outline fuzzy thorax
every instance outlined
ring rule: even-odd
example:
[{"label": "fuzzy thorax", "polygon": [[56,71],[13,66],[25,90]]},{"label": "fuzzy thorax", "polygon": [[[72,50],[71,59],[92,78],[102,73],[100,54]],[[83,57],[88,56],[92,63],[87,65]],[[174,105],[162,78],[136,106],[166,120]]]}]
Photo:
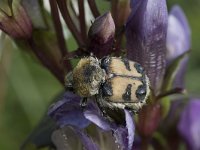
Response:
[{"label": "fuzzy thorax", "polygon": [[87,57],[81,59],[73,71],[73,86],[76,93],[82,97],[89,97],[98,94],[100,86],[101,83],[105,81],[105,72],[102,68],[101,70],[98,59],[93,57]]}]

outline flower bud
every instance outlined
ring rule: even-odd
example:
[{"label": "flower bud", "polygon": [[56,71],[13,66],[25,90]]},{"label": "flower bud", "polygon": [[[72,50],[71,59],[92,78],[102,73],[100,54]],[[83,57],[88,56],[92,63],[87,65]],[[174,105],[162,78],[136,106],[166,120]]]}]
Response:
[{"label": "flower bud", "polygon": [[0,29],[6,33],[13,38],[19,39],[22,38],[30,38],[32,34],[32,25],[31,21],[28,16],[25,10],[20,4],[19,2],[13,1],[12,4],[12,11],[11,15],[10,15],[5,12],[6,11],[0,10]]},{"label": "flower bud", "polygon": [[110,49],[111,49],[114,38],[115,30],[115,25],[112,17],[110,13],[111,12],[109,12],[97,18],[96,19],[92,25],[90,29],[88,34],[89,40],[89,50],[94,53],[97,57],[101,57],[106,55],[108,54]]}]

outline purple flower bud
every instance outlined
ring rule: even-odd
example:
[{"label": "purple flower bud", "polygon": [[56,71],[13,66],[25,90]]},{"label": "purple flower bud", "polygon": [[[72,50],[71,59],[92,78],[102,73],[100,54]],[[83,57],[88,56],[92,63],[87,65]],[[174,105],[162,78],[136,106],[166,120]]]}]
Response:
[{"label": "purple flower bud", "polygon": [[6,33],[10,36],[17,39],[22,38],[30,38],[32,34],[32,24],[30,19],[27,14],[25,10],[18,1],[13,1],[12,4],[12,12],[11,16],[2,10],[0,10],[0,29]]},{"label": "purple flower bud", "polygon": [[165,62],[166,44],[167,24],[168,16],[166,4],[166,0],[132,0],[131,5],[132,11],[127,22],[126,27],[127,49],[127,57],[131,60],[138,62],[144,67],[150,80],[153,89],[157,89],[159,84],[162,80],[165,70]]},{"label": "purple flower bud", "polygon": [[[190,49],[191,41],[191,32],[186,18],[183,11],[182,10],[178,5],[175,5],[170,12],[169,18],[168,21],[167,42],[167,56],[166,54],[167,63],[168,65],[172,63],[172,61],[176,59],[178,57],[186,52]],[[185,84],[184,80],[185,74],[187,67],[186,68],[188,61],[188,56],[184,56],[179,64],[179,65],[177,68],[176,75],[175,79],[173,83],[173,87],[179,87],[183,88],[185,87],[184,82]]]},{"label": "purple flower bud", "polygon": [[200,119],[199,115],[200,111],[200,99],[191,99],[188,103],[183,112],[182,113],[178,126],[178,129],[180,133],[188,145],[189,149],[192,150],[199,150],[200,148]]},{"label": "purple flower bud", "polygon": [[170,14],[168,19],[168,23],[167,40],[167,55],[166,53],[167,62],[169,63],[176,58],[182,54],[190,49],[191,41],[191,32],[186,18],[183,11],[182,10],[179,6],[175,5],[170,12]]},{"label": "purple flower bud", "polygon": [[102,57],[109,54],[112,47],[113,42],[114,38],[115,30],[115,25],[112,17],[110,12],[109,12],[97,18],[96,19],[90,28],[88,35],[89,39],[89,49],[91,53],[92,51],[95,55],[96,56],[101,58]]}]

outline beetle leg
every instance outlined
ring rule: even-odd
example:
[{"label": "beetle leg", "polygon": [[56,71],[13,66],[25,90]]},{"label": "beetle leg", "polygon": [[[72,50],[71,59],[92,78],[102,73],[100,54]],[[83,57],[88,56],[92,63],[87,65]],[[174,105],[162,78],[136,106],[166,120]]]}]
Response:
[{"label": "beetle leg", "polygon": [[98,107],[99,107],[101,111],[103,116],[107,118],[108,118],[108,116],[105,109],[105,104],[104,100],[102,96],[102,88],[101,90],[100,88],[99,93],[96,97],[96,101],[98,105]]},{"label": "beetle leg", "polygon": [[87,101],[88,101],[87,97],[83,97],[85,98],[82,98],[80,105],[83,109],[84,108],[87,106]]},{"label": "beetle leg", "polygon": [[125,103],[125,109],[126,109],[133,112],[133,113],[137,114],[140,108],[141,110],[142,106],[146,103]]},{"label": "beetle leg", "polygon": [[73,86],[72,84],[69,84],[65,85],[66,92],[67,91],[74,91]]},{"label": "beetle leg", "polygon": [[73,77],[72,72],[69,72],[65,77],[65,89],[68,91],[73,91]]},{"label": "beetle leg", "polygon": [[69,53],[68,54],[68,55],[63,58],[63,61],[68,60],[76,59],[80,59],[84,57],[92,55],[89,53],[91,52],[88,52],[86,48],[82,47],[83,48],[78,48],[78,49],[73,51]]},{"label": "beetle leg", "polygon": [[95,96],[96,101],[98,106],[102,112],[102,113],[106,113],[105,112],[102,101],[103,100],[102,95],[102,89],[100,89],[99,92],[99,94]]}]

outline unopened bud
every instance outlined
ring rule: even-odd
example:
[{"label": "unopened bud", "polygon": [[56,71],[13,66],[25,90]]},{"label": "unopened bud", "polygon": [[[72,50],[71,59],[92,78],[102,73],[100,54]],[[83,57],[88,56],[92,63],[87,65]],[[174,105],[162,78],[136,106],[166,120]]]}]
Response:
[{"label": "unopened bud", "polygon": [[18,3],[14,1],[13,0],[12,7],[12,14],[11,16],[7,14],[3,11],[0,10],[0,29],[6,33],[13,38],[19,39],[22,38],[30,38],[32,34],[32,25],[31,21],[28,16],[24,8]]},{"label": "unopened bud", "polygon": [[90,51],[94,53],[96,55],[100,57],[108,54],[109,50],[111,49],[114,38],[115,30],[115,26],[114,21],[112,17],[110,12],[109,12],[97,18],[96,19],[92,25],[90,29],[88,34],[89,40],[89,47]]}]

